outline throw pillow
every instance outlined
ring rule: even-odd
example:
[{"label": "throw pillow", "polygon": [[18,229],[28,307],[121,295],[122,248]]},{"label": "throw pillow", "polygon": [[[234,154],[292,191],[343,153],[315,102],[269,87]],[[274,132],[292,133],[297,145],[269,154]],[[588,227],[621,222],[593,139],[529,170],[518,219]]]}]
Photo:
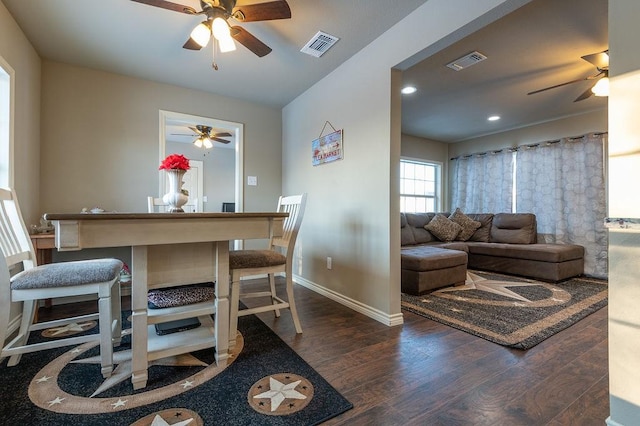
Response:
[{"label": "throw pillow", "polygon": [[438,214],[426,225],[424,227],[440,240],[444,242],[451,242],[455,239],[462,229],[460,225],[450,220],[444,215]]},{"label": "throw pillow", "polygon": [[477,229],[481,227],[481,222],[473,220],[462,212],[460,208],[456,208],[455,212],[450,215],[449,219],[454,222],[461,226],[462,229],[458,235],[457,234],[456,240],[461,241],[466,241],[470,239]]}]

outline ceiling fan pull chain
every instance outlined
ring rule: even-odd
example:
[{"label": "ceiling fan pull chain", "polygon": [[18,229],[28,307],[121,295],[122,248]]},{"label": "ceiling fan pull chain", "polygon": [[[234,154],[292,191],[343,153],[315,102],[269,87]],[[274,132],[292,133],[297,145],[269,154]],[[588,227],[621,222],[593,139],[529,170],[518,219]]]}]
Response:
[{"label": "ceiling fan pull chain", "polygon": [[216,47],[216,43],[217,41],[215,37],[211,37],[212,39],[212,68],[216,71],[218,70],[218,66],[215,61]]}]

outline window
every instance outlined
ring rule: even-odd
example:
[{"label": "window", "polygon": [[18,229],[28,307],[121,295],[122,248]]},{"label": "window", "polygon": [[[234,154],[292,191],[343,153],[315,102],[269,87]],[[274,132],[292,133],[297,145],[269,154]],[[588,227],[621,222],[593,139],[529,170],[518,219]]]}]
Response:
[{"label": "window", "polygon": [[433,212],[440,211],[442,200],[441,186],[442,178],[442,167],[440,163],[406,159],[401,159],[400,166],[400,208],[401,212]]},{"label": "window", "polygon": [[13,75],[13,71],[4,60],[0,56],[0,187],[7,187],[12,185],[13,181],[11,174],[12,168],[11,131],[11,108],[12,104],[11,100],[12,96]]}]

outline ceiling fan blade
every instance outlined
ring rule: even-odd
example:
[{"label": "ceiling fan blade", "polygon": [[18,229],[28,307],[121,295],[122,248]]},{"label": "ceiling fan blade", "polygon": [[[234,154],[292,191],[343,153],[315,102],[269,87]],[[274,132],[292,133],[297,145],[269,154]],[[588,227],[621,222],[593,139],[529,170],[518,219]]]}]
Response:
[{"label": "ceiling fan blade", "polygon": [[203,47],[197,43],[190,37],[189,38],[185,43],[184,42],[183,48],[191,50],[199,50]]},{"label": "ceiling fan blade", "polygon": [[210,136],[213,137],[229,137],[233,135],[227,132],[223,132],[221,133],[214,133]]},{"label": "ceiling fan blade", "polygon": [[200,135],[192,134],[170,134],[173,136],[185,136],[196,137]]},{"label": "ceiling fan blade", "polygon": [[192,130],[192,131],[198,135],[202,135],[202,133],[197,127],[193,126],[188,126],[188,128]]},{"label": "ceiling fan blade", "polygon": [[283,0],[279,1],[274,1],[250,5],[244,5],[236,7],[233,10],[232,16],[239,21],[243,22],[262,21],[266,20],[287,19],[291,18],[291,13],[290,8],[287,2]]},{"label": "ceiling fan blade", "polygon": [[593,96],[593,92],[590,90],[596,85],[594,82],[593,84],[579,96],[578,96],[574,102],[584,101],[584,100]]},{"label": "ceiling fan blade", "polygon": [[192,7],[170,2],[165,0],[130,0],[132,1],[152,6],[174,11],[192,15],[199,13]]},{"label": "ceiling fan blade", "polygon": [[210,139],[214,141],[215,141],[226,144],[230,143],[230,141],[223,139],[215,137],[211,137]]},{"label": "ceiling fan blade", "polygon": [[537,90],[527,93],[527,95],[530,95],[538,93],[556,88],[583,81],[590,79],[589,76],[588,78],[578,79],[552,86]]},{"label": "ceiling fan blade", "polygon": [[582,56],[582,59],[594,65],[599,69],[608,69],[609,65],[609,59],[608,50],[593,54]]},{"label": "ceiling fan blade", "polygon": [[241,27],[237,26],[233,26],[231,29],[231,34],[233,38],[255,54],[260,57],[262,57],[270,53],[273,50],[250,33]]}]

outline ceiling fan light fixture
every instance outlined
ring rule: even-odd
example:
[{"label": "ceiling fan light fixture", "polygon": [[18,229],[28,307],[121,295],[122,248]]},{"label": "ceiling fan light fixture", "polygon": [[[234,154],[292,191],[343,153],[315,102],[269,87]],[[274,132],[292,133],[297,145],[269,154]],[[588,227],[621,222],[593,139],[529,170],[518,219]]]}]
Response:
[{"label": "ceiling fan light fixture", "polygon": [[226,52],[235,51],[236,49],[236,45],[233,39],[233,38],[230,37],[222,39],[218,39],[219,46],[220,50],[220,52],[224,53]]},{"label": "ceiling fan light fixture", "polygon": [[596,96],[604,97],[609,96],[609,79],[608,77],[604,77],[600,79],[596,82],[596,83],[591,90],[592,90],[593,94]]},{"label": "ceiling fan light fixture", "polygon": [[206,47],[211,37],[211,21],[204,21],[194,28],[190,35],[191,39],[195,41],[199,45],[202,47]]},{"label": "ceiling fan light fixture", "polygon": [[213,20],[212,27],[211,26],[214,37],[218,40],[221,41],[225,39],[231,39],[230,28],[226,21],[223,18],[217,17]]},{"label": "ceiling fan light fixture", "polygon": [[196,147],[201,148],[203,145],[203,139],[204,138],[200,137],[196,139],[195,139],[193,143]]},{"label": "ceiling fan light fixture", "polygon": [[205,148],[209,149],[213,147],[213,144],[211,140],[207,138],[204,138],[204,140],[203,144]]}]

